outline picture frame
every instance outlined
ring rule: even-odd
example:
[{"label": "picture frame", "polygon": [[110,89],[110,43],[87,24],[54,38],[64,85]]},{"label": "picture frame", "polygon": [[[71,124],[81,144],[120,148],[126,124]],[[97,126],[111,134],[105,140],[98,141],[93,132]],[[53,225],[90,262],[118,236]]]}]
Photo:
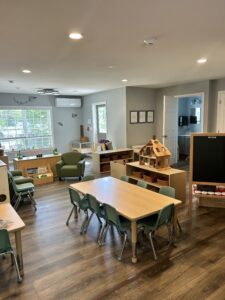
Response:
[{"label": "picture frame", "polygon": [[146,122],[149,123],[154,123],[154,110],[150,110],[146,111]]},{"label": "picture frame", "polygon": [[146,111],[139,111],[138,114],[138,122],[141,123],[146,123]]},{"label": "picture frame", "polygon": [[138,122],[138,112],[136,111],[130,111],[130,124],[137,124]]}]

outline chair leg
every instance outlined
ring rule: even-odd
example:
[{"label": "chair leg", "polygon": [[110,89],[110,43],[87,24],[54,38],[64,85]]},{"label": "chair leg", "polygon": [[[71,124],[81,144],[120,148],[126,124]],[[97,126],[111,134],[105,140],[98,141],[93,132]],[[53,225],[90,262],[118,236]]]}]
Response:
[{"label": "chair leg", "polygon": [[86,233],[89,225],[94,213],[92,212],[90,216],[87,220],[85,224],[83,233]]},{"label": "chair leg", "polygon": [[13,251],[11,251],[11,254],[13,258],[17,274],[17,279],[18,283],[21,283],[22,282],[22,278],[20,274],[18,265],[17,260]]},{"label": "chair leg", "polygon": [[182,229],[179,221],[177,217],[177,223],[180,233],[182,233]]},{"label": "chair leg", "polygon": [[102,245],[106,244],[105,243],[106,235],[108,231],[110,225],[108,224],[106,224],[105,227],[105,229],[103,229],[102,237],[101,244]]},{"label": "chair leg", "polygon": [[70,213],[66,222],[67,227],[69,225],[69,221],[71,217],[74,210],[74,207],[73,207]]},{"label": "chair leg", "polygon": [[35,200],[29,191],[28,195],[31,202],[36,212],[37,208],[36,206],[37,204]]},{"label": "chair leg", "polygon": [[124,237],[122,246],[120,254],[118,257],[118,260],[121,261],[122,259],[122,257],[125,246],[127,239],[127,234],[128,233],[124,232]]},{"label": "chair leg", "polygon": [[14,208],[16,211],[18,207],[21,200],[21,195],[19,194],[15,203]]},{"label": "chair leg", "polygon": [[155,261],[156,260],[158,259],[158,258],[156,254],[153,242],[152,236],[153,232],[151,231],[150,230],[149,236],[150,242],[152,249]]},{"label": "chair leg", "polygon": [[86,212],[84,212],[86,217],[85,218],[83,222],[82,223],[80,231],[80,234],[84,234],[84,231],[87,223],[89,219],[88,212],[87,210]]}]

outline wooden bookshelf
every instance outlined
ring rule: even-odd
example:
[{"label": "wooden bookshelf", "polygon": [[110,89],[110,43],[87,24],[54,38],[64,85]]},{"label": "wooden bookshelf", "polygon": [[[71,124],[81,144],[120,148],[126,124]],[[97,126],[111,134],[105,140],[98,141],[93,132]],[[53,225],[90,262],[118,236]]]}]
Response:
[{"label": "wooden bookshelf", "polygon": [[[150,189],[154,189],[159,190],[161,186],[167,185],[175,188],[176,192],[176,198],[184,202],[186,201],[186,173],[185,171],[172,168],[162,170],[151,167],[148,165],[140,165],[139,162],[132,162],[126,164],[126,175],[132,180],[136,182],[139,180],[146,182]],[[149,180],[143,180],[145,175]],[[139,176],[135,176],[134,173],[139,174]],[[149,182],[151,177],[153,182]]]},{"label": "wooden bookshelf", "polygon": [[46,165],[48,166],[43,166],[28,168],[25,171],[26,177],[32,177],[35,185],[40,185],[53,182],[54,181],[53,174],[51,170],[50,165]]},{"label": "wooden bookshelf", "polygon": [[110,162],[113,161],[118,160],[133,161],[133,150],[129,148],[125,148],[121,149],[110,150],[104,151],[100,151],[92,153],[93,163],[93,171],[97,173],[106,173],[110,172]]}]

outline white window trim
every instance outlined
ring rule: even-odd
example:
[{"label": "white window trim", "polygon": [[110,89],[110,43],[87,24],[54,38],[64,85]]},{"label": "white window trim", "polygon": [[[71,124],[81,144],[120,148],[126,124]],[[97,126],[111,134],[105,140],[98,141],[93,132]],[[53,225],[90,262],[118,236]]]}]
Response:
[{"label": "white window trim", "polygon": [[[26,106],[20,105],[22,106],[0,106],[0,110],[22,110],[20,109],[25,110],[34,109],[41,110],[43,109],[50,110],[51,119],[51,123],[52,141],[52,148],[41,148],[37,150],[39,151],[51,149],[54,149],[55,147],[54,134],[53,117],[53,112],[52,106]],[[17,150],[13,151],[12,150],[10,151],[4,151],[7,153],[13,153],[18,152]],[[24,152],[35,151],[31,149],[27,149],[25,150],[21,150]]]}]

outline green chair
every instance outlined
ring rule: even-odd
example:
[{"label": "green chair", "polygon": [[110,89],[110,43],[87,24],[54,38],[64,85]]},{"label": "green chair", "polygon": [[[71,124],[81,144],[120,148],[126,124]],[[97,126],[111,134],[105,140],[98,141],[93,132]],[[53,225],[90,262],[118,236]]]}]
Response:
[{"label": "green chair", "polygon": [[148,186],[147,183],[143,182],[145,181],[139,180],[138,179],[137,186],[147,189]]},{"label": "green chair", "polygon": [[157,260],[158,257],[157,257],[153,242],[153,236],[156,230],[158,230],[160,226],[166,225],[168,229],[169,239],[169,243],[172,243],[173,235],[173,220],[174,208],[174,204],[170,204],[161,209],[159,213],[150,216],[145,218],[138,221],[138,226],[139,228],[143,228],[146,233],[146,230],[149,234],[149,238],[155,260]]},{"label": "green chair", "polygon": [[85,166],[85,164],[84,155],[78,152],[68,152],[61,155],[61,161],[57,162],[56,165],[56,170],[59,180],[64,177],[79,177],[79,181],[84,176]]},{"label": "green chair", "polygon": [[118,260],[121,260],[125,245],[126,244],[128,231],[132,230],[131,229],[131,225],[130,221],[123,217],[119,215],[119,214],[116,210],[116,209],[109,205],[104,203],[103,206],[105,220],[106,222],[102,232],[101,244],[102,246],[104,242],[106,237],[107,232],[110,226],[112,226],[116,227],[117,230],[121,237],[122,236],[123,237],[123,241],[121,251],[119,257],[118,255]]},{"label": "green chair", "polygon": [[17,280],[19,283],[22,282],[22,278],[20,275],[20,274],[16,257],[11,245],[8,232],[6,229],[0,229],[0,256],[4,256],[3,257],[8,254],[10,254],[13,261],[15,265],[17,274]]},{"label": "green chair", "polygon": [[[163,186],[159,189],[159,193],[167,196],[173,198],[175,198],[176,192],[174,188],[169,186]],[[182,232],[182,229],[179,221],[177,217],[177,224],[180,232]]]},{"label": "green chair", "polygon": [[82,199],[80,196],[78,192],[70,188],[69,189],[70,200],[72,205],[73,206],[71,211],[66,222],[67,227],[69,225],[69,221],[71,217],[73,212],[76,211],[77,213],[77,208],[78,208],[84,212],[86,217],[85,218],[81,226],[80,234],[82,234],[86,232],[86,226],[87,228],[89,218],[88,213],[89,204],[87,200],[87,198],[85,195]]},{"label": "green chair", "polygon": [[96,178],[92,175],[87,175],[82,178],[82,182],[87,181],[93,180]]},{"label": "green chair", "polygon": [[22,200],[28,198],[31,202],[36,212],[37,209],[36,206],[36,203],[33,196],[34,192],[34,187],[33,183],[29,182],[21,184],[16,184],[14,178],[10,172],[8,172],[9,184],[10,188],[13,192],[13,193],[12,203],[14,203],[14,208],[16,211],[19,205]]},{"label": "green chair", "polygon": [[10,171],[7,171],[11,173],[16,184],[30,183],[34,183],[34,182],[33,178],[29,177],[25,177],[22,175],[22,171],[20,170],[14,170]]},{"label": "green chair", "polygon": [[101,205],[100,204],[95,197],[89,194],[86,194],[89,206],[89,210],[91,211],[91,216],[89,218],[88,222],[86,226],[86,230],[87,230],[90,222],[93,215],[94,214],[95,214],[100,224],[100,228],[99,235],[97,240],[99,244],[101,243],[102,227],[103,224],[101,219],[105,219],[104,214],[103,206]]},{"label": "green chair", "polygon": [[124,175],[120,177],[120,180],[127,182],[129,182],[129,176]]}]

